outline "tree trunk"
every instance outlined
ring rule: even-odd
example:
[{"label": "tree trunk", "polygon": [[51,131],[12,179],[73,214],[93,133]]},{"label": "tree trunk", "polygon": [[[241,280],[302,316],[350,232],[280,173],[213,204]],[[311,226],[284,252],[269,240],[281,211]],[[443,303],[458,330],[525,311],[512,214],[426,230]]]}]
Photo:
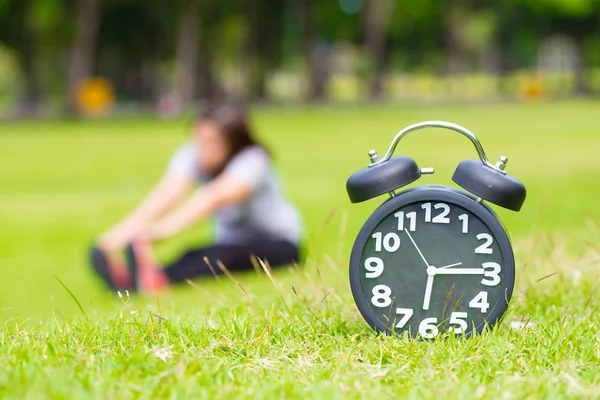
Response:
[{"label": "tree trunk", "polygon": [[445,28],[447,61],[448,87],[449,93],[454,93],[454,82],[456,78],[459,78],[467,72],[467,49],[463,35],[464,13],[463,0],[446,0],[446,13]]},{"label": "tree trunk", "polygon": [[31,22],[31,15],[33,12],[32,0],[21,0],[25,10],[22,23],[26,28],[22,30],[22,35],[20,39],[20,50],[18,53],[18,60],[24,79],[24,91],[21,98],[19,106],[19,113],[23,115],[31,115],[36,113],[41,99],[41,89],[38,65],[38,58],[36,42],[37,35],[36,28]]},{"label": "tree trunk", "polygon": [[19,112],[24,115],[31,115],[37,112],[41,98],[41,89],[38,72],[38,67],[36,54],[33,46],[27,46],[27,49],[19,56],[21,68],[23,73],[25,82],[25,90],[21,102]]},{"label": "tree trunk", "polygon": [[249,98],[253,100],[267,100],[267,91],[266,89],[267,73],[264,61],[261,56],[256,55],[251,65],[252,65],[249,84]]},{"label": "tree trunk", "polygon": [[180,21],[179,35],[177,48],[175,86],[176,93],[182,106],[186,108],[192,104],[196,96],[197,81],[196,76],[198,61],[198,52],[200,40],[200,18],[199,1],[195,0],[186,0],[183,6]]},{"label": "tree trunk", "polygon": [[159,100],[161,88],[160,75],[159,71],[160,69],[160,60],[156,54],[148,54],[140,64],[139,68],[140,84],[140,93],[141,101],[145,104],[156,104]]},{"label": "tree trunk", "polygon": [[319,101],[326,100],[328,96],[327,90],[330,77],[330,56],[331,50],[328,44],[323,41],[315,41],[317,40],[311,42],[309,53],[309,75],[308,98],[311,101]]},{"label": "tree trunk", "polygon": [[574,41],[575,48],[574,61],[574,71],[573,69],[574,77],[574,95],[588,95],[592,93],[592,91],[590,88],[588,80],[584,48],[583,43],[583,38],[576,38]]},{"label": "tree trunk", "polygon": [[241,57],[241,63],[243,70],[242,80],[244,97],[249,100],[261,100],[266,98],[266,77],[267,77],[265,64],[259,47],[261,44],[259,41],[261,26],[263,19],[261,7],[263,7],[265,3],[256,1],[252,2],[248,1],[242,1],[242,9],[245,15],[246,31],[246,37],[243,45]]},{"label": "tree trunk", "polygon": [[215,74],[212,54],[209,48],[210,44],[204,43],[200,49],[200,61],[198,65],[198,73],[197,75],[199,79],[198,96],[203,99],[213,99],[219,97],[224,94],[221,86]]},{"label": "tree trunk", "polygon": [[[246,37],[246,41],[242,50],[241,58],[243,95],[248,100],[254,100],[266,98],[266,75],[256,46],[256,42],[252,30],[255,28],[248,26],[249,32]],[[249,20],[249,25],[252,24]]]},{"label": "tree trunk", "polygon": [[365,49],[370,59],[372,71],[368,87],[368,96],[372,99],[380,99],[383,93],[383,76],[385,68],[387,30],[394,4],[393,0],[367,0],[366,7],[365,32]]},{"label": "tree trunk", "polygon": [[308,83],[305,98],[309,101],[319,101],[326,100],[328,96],[327,90],[330,77],[330,62],[331,50],[329,45],[324,40],[319,40],[319,36],[314,19],[314,14],[319,11],[314,0],[303,0],[300,15],[304,21],[303,44],[302,44],[304,56],[308,71]]},{"label": "tree trunk", "polygon": [[68,112],[72,114],[77,114],[76,98],[78,86],[86,79],[90,78],[93,74],[98,33],[101,20],[100,6],[101,0],[76,0],[75,5],[76,31],[74,44],[71,49],[68,70]]},{"label": "tree trunk", "polygon": [[497,85],[498,91],[501,96],[509,96],[511,93],[511,89],[509,85],[509,78],[516,68],[516,64],[512,56],[509,51],[505,48],[501,48],[499,55],[498,76]]}]

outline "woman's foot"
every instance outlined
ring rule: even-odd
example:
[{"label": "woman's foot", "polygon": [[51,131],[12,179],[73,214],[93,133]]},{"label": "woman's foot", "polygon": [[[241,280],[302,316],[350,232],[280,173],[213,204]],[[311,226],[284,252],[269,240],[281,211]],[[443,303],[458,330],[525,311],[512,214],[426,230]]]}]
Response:
[{"label": "woman's foot", "polygon": [[90,255],[90,261],[93,268],[96,273],[105,283],[111,290],[134,290],[134,282],[129,272],[122,256],[111,256],[106,252],[96,246],[92,248]]},{"label": "woman's foot", "polygon": [[144,240],[136,240],[127,247],[126,251],[128,259],[128,264],[131,275],[134,279],[137,290],[144,292],[155,293],[166,289],[170,287],[170,283],[168,279],[160,269],[154,257],[153,250],[150,243]]}]

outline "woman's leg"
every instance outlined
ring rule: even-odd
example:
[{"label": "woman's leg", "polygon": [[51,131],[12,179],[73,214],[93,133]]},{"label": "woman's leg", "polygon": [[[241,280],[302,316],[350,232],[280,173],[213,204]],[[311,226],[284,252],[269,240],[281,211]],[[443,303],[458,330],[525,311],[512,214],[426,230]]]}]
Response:
[{"label": "woman's leg", "polygon": [[242,271],[254,269],[253,257],[259,258],[265,262],[272,268],[291,264],[299,261],[299,251],[297,246],[286,241],[261,240],[238,245],[221,245],[217,244],[210,247],[191,251],[164,269],[165,276],[173,283],[210,275],[223,273],[220,265],[231,271]]},{"label": "woman's leg", "polygon": [[253,270],[253,257],[260,258],[272,268],[288,265],[299,261],[299,251],[297,245],[284,241],[277,241],[262,240],[239,245],[217,245],[187,252],[181,258],[165,268],[161,268],[154,257],[154,253],[149,242],[137,241],[128,246],[127,251],[131,273],[136,283],[138,290],[154,292],[167,288],[171,284],[206,276],[219,275],[223,273],[221,265],[231,271],[238,271]]}]

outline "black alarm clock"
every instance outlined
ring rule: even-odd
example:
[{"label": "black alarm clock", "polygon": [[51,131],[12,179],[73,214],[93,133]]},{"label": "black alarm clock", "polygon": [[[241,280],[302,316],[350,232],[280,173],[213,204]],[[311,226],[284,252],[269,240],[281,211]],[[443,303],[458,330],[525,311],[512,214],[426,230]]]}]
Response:
[{"label": "black alarm clock", "polygon": [[[360,229],[352,249],[349,268],[351,290],[358,309],[367,323],[378,332],[394,335],[431,339],[455,335],[469,337],[495,325],[503,316],[511,299],[515,278],[515,260],[509,235],[498,217],[486,201],[510,210],[520,211],[526,197],[526,189],[522,183],[506,172],[507,158],[502,156],[495,166],[489,162],[480,142],[472,132],[458,125],[442,121],[426,121],[406,127],[394,137],[385,156],[381,160],[375,150],[369,151],[371,164],[350,176],[346,183],[347,192],[352,203],[362,202],[386,194],[390,197],[375,210]],[[412,132],[430,127],[443,128],[458,132],[470,139],[477,151],[480,160],[465,160],[459,164],[451,179],[462,189],[441,185],[425,185],[397,191],[426,174],[434,174],[434,168],[419,168],[412,158],[405,156],[392,156],[400,140]]]}]

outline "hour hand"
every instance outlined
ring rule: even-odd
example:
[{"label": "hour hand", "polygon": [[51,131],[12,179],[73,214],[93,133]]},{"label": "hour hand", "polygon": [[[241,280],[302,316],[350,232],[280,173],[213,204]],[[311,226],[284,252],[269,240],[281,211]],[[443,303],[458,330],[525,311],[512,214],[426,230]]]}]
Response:
[{"label": "hour hand", "polygon": [[443,269],[450,268],[462,265],[462,262],[460,262],[452,264],[437,268],[438,269]]}]

